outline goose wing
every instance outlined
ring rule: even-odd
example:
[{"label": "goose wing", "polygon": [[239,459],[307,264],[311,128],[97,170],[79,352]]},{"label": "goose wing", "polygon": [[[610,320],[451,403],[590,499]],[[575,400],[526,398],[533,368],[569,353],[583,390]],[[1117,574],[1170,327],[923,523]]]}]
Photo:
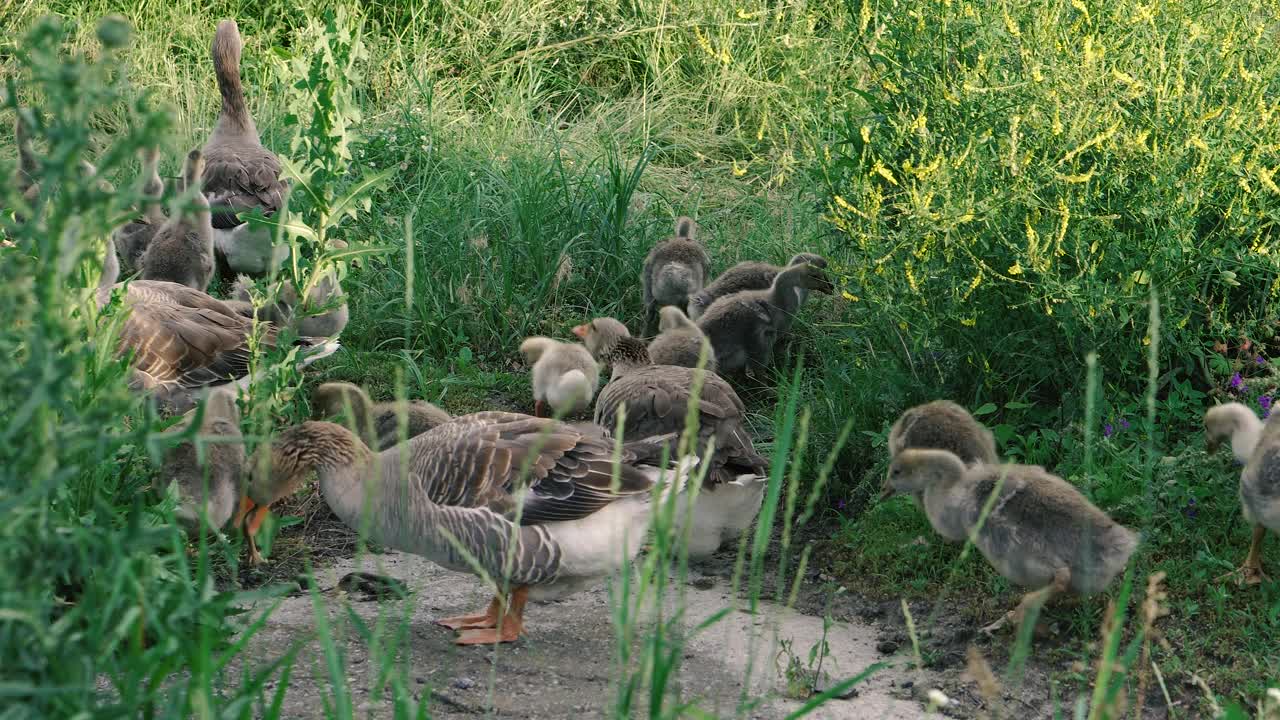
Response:
[{"label": "goose wing", "polygon": [[[696,369],[656,365],[637,369],[619,377],[608,384],[597,399],[595,423],[613,429],[624,404],[626,408],[624,439],[671,435],[677,439],[684,429],[689,404],[692,400]],[[711,467],[711,480],[716,483],[727,478],[721,471],[730,466],[733,474],[765,471],[769,464],[755,451],[750,437],[742,423],[746,408],[731,386],[716,374],[707,371],[698,398],[698,446],[700,453],[712,437],[716,437],[716,450]]]},{"label": "goose wing", "polygon": [[[411,474],[432,503],[446,507],[487,508],[509,518],[519,517],[521,525],[531,525],[580,519],[621,498],[647,492],[653,484],[649,476],[633,465],[635,453],[624,446],[614,484],[613,445],[605,435],[550,419],[503,412],[483,412],[459,417],[411,440]],[[385,466],[392,473],[396,472],[395,448],[390,448]]]},{"label": "goose wing", "polygon": [[205,147],[205,168],[202,178],[202,189],[212,209],[212,224],[215,229],[231,229],[243,223],[236,214],[255,208],[262,208],[264,214],[270,216],[282,206],[285,185],[280,179],[281,163],[275,155],[260,145],[223,144]]}]

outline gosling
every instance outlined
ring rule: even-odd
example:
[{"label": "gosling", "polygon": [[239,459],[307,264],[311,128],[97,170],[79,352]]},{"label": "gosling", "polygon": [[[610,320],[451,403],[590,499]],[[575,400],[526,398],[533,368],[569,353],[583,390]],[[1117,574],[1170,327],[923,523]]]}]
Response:
[{"label": "gosling", "polygon": [[665,306],[660,311],[659,335],[649,343],[648,352],[651,363],[658,365],[671,365],[695,368],[701,366],[712,372],[718,371],[715,352],[703,331],[677,306]]},{"label": "gosling", "polygon": [[694,221],[687,217],[677,219],[674,237],[655,245],[645,259],[642,276],[642,291],[646,314],[646,328],[652,328],[659,307],[674,305],[682,308],[687,305],[690,296],[702,290],[708,279],[710,262],[705,250],[694,237]]},{"label": "gosling", "polygon": [[527,363],[532,364],[532,384],[535,403],[534,416],[545,417],[545,407],[549,404],[553,412],[562,417],[579,412],[588,407],[598,387],[599,371],[597,363],[585,346],[574,343],[563,343],[547,337],[535,336],[526,339],[520,346],[520,351]]},{"label": "gosling", "polygon": [[1069,591],[1083,596],[1101,591],[1123,570],[1139,543],[1139,536],[1096,507],[1070,483],[1038,466],[980,463],[970,466],[951,451],[934,449],[905,449],[892,460],[882,498],[901,493],[921,493],[924,511],[935,531],[953,542],[971,537],[981,553],[999,573],[1015,584],[1040,588],[1026,594],[1014,609],[983,630],[992,634],[1008,623],[1021,624],[1028,610],[1037,609],[1055,595]]},{"label": "gosling", "polygon": [[832,294],[834,288],[822,268],[806,263],[788,267],[777,275],[769,290],[744,291],[716,300],[697,323],[709,339],[715,351],[721,374],[737,373],[747,369],[751,374],[771,364],[775,341],[801,306],[796,290],[802,288]]},{"label": "gosling", "polygon": [[[699,319],[715,300],[742,291],[768,289],[778,274],[786,268],[767,263],[752,261],[744,261],[735,265],[724,272],[702,290],[690,296],[688,304],[688,316],[695,321]],[[806,263],[825,269],[827,265],[826,258],[812,253],[799,253],[790,259],[788,266]],[[797,294],[800,305],[804,305],[808,291],[802,288],[797,288]]]}]

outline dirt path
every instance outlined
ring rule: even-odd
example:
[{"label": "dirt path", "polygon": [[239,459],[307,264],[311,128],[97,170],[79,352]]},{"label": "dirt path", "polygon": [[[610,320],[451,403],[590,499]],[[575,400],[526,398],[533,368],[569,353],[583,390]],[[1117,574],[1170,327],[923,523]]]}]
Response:
[{"label": "dirt path", "polygon": [[[388,691],[375,696],[376,674],[387,663],[370,660],[370,648],[347,619],[346,605],[372,629],[382,618],[384,630],[374,636],[385,638],[402,631],[401,619],[408,617],[408,633],[396,658],[415,697],[432,694],[431,717],[590,718],[611,716],[617,692],[618,665],[608,588],[600,587],[556,603],[531,603],[526,615],[527,637],[495,650],[454,647],[451,632],[432,623],[433,618],[469,612],[483,606],[489,598],[476,578],[446,571],[414,555],[391,553],[365,557],[361,563],[348,558],[317,572],[318,588],[332,588],[348,571],[363,570],[398,578],[410,586],[409,600],[366,601],[334,590],[320,595],[345,654],[349,686],[358,717],[393,717]],[[803,704],[780,696],[786,685],[775,659],[784,640],[803,663],[823,633],[823,618],[793,612],[767,602],[755,616],[736,608],[715,625],[690,639],[684,649],[681,697],[720,717],[734,717],[754,649],[749,695],[762,701],[744,716],[756,718],[783,718]],[[910,692],[894,686],[924,686],[929,676],[890,666],[859,686],[856,697],[832,701],[806,718],[929,718],[920,703],[899,697]],[[317,620],[310,595],[286,598],[252,641],[250,654],[260,663],[280,656],[291,644],[314,633]],[[323,652],[314,640],[304,645],[293,673],[281,717],[323,718],[330,684]],[[835,678],[849,677],[886,658],[876,651],[878,628],[855,620],[831,626],[827,640],[831,652],[824,665]],[[732,603],[728,583],[717,574],[702,574],[695,568],[682,588],[689,625],[701,622]],[[678,604],[673,588],[666,601],[668,612]]]}]

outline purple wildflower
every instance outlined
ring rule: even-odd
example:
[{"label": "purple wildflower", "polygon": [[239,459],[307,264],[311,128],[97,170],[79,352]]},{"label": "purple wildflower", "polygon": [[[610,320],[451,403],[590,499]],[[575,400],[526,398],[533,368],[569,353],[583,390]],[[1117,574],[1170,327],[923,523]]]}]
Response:
[{"label": "purple wildflower", "polygon": [[1266,358],[1260,355],[1255,358],[1255,363],[1260,366],[1263,366],[1267,364]]},{"label": "purple wildflower", "polygon": [[1233,374],[1230,380],[1230,388],[1237,390],[1241,389],[1243,385],[1243,381],[1241,376],[1239,372]]},{"label": "purple wildflower", "polygon": [[846,506],[846,502],[844,499],[840,499],[837,503],[837,509],[840,510],[844,510],[845,506]]},{"label": "purple wildflower", "polygon": [[1262,416],[1264,419],[1268,417],[1272,406],[1272,398],[1268,395],[1263,395],[1258,398],[1258,403],[1262,410],[1263,411]]},{"label": "purple wildflower", "polygon": [[1129,430],[1131,426],[1127,419],[1122,418],[1119,422],[1120,426],[1122,430]]},{"label": "purple wildflower", "polygon": [[1197,505],[1195,499],[1191,497],[1188,501],[1184,512],[1187,517],[1192,520],[1196,519],[1198,512]]},{"label": "purple wildflower", "polygon": [[1110,423],[1106,423],[1103,429],[1103,433],[1104,437],[1108,438],[1112,435],[1114,431],[1114,426]]}]

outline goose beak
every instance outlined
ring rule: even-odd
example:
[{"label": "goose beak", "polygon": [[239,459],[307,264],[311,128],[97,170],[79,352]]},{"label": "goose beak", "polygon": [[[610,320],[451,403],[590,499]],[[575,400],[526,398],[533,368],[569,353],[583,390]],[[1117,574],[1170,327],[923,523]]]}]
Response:
[{"label": "goose beak", "polygon": [[574,327],[572,331],[577,337],[586,339],[585,338],[587,334],[587,324],[583,324]]}]

